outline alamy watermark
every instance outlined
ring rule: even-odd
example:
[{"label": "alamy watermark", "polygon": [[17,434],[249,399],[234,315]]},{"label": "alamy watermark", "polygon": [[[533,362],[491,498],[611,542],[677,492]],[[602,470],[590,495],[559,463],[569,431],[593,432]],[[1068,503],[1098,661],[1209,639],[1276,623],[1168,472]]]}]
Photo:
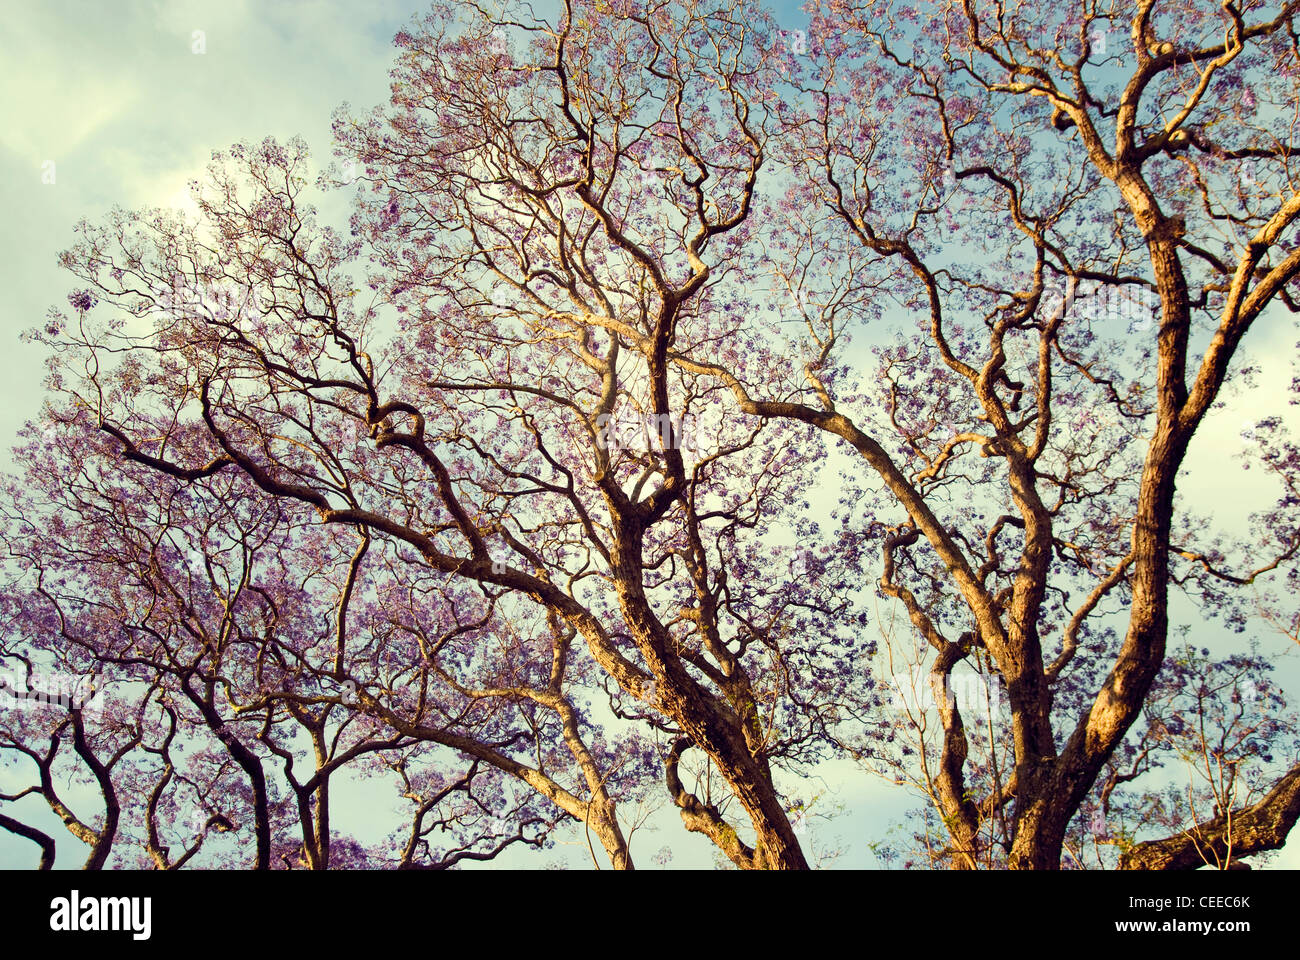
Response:
[{"label": "alamy watermark", "polygon": [[671,449],[699,453],[698,425],[694,416],[688,414],[675,417],[669,414],[641,414],[617,416],[602,412],[595,420],[598,443],[612,451],[621,450],[662,452]]},{"label": "alamy watermark", "polygon": [[151,935],[151,897],[82,896],[76,888],[66,897],[56,897],[50,901],[49,929],[56,932],[129,932],[136,941],[149,940]]},{"label": "alamy watermark", "polygon": [[[1038,309],[1040,313],[1051,314],[1062,311],[1069,317],[1122,325],[1128,334],[1138,334],[1153,330],[1157,325],[1161,303],[1159,295],[1151,288],[1134,284],[1118,285],[1090,284],[1083,290],[1074,278],[1063,282],[1045,281],[1041,291]],[[1024,289],[1032,289],[1034,282],[1033,277],[1027,274],[1018,274],[1014,279]]]},{"label": "alamy watermark", "polygon": [[918,667],[908,673],[894,674],[889,685],[892,692],[889,707],[902,713],[917,710],[936,710],[943,706],[955,705],[960,712],[971,715],[988,711],[1001,716],[1006,705],[1007,693],[1000,679],[973,673],[946,676],[942,688],[946,703],[940,704],[936,690],[928,671]]},{"label": "alamy watermark", "polygon": [[1159,296],[1146,288],[1126,288],[1104,287],[1086,296],[1075,296],[1072,306],[1072,312],[1088,319],[1123,324],[1128,333],[1142,333],[1154,328],[1160,304]]},{"label": "alamy watermark", "polygon": [[102,715],[104,708],[103,688],[96,686],[92,676],[50,671],[33,671],[25,677],[20,674],[0,673],[0,711],[15,709],[37,710],[44,707],[55,706],[65,710],[80,709],[84,715]]}]

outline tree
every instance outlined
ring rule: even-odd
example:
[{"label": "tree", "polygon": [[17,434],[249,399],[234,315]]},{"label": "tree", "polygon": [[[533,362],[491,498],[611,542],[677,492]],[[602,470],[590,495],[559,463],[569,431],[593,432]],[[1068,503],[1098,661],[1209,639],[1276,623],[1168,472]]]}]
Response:
[{"label": "tree", "polygon": [[[338,149],[361,183],[348,239],[315,222],[302,143],[241,145],[215,157],[193,224],[166,213],[114,213],[64,256],[80,287],[37,337],[52,349],[53,417],[83,438],[87,467],[60,471],[10,519],[88,514],[74,479],[87,469],[115,489],[79,537],[30,533],[11,595],[33,624],[68,605],[109,617],[124,645],[137,623],[81,551],[112,536],[143,545],[173,521],[134,503],[202,500],[180,524],[190,544],[148,577],[173,597],[154,630],[167,637],[205,610],[195,647],[156,649],[143,672],[213,731],[216,689],[262,743],[230,751],[252,789],[258,866],[269,865],[274,802],[257,774],[271,754],[283,758],[305,863],[324,865],[328,724],[355,725],[349,749],[389,764],[418,809],[404,850],[422,850],[426,813],[455,779],[419,780],[443,763],[518,788],[510,822],[580,820],[619,868],[633,865],[620,804],[665,789],[685,822],[741,868],[806,868],[791,820],[797,776],[820,758],[842,752],[920,785],[946,835],[932,862],[959,868],[1080,866],[1087,833],[1138,819],[1098,860],[1103,866],[1224,865],[1282,845],[1300,810],[1300,768],[1278,748],[1292,728],[1279,700],[1262,727],[1220,703],[1244,677],[1258,693],[1268,657],[1170,656],[1171,594],[1242,632],[1295,617],[1276,576],[1295,577],[1295,453],[1279,418],[1257,452],[1284,490],[1249,536],[1212,536],[1175,493],[1190,440],[1238,377],[1244,334],[1295,309],[1297,195],[1284,114],[1297,98],[1296,3],[1103,7],[1027,15],[967,4],[813,3],[808,31],[785,32],[751,3],[601,0],[538,19],[529,6],[442,5],[401,34],[390,108],[336,118]],[[1190,748],[1182,732],[1193,717],[1220,729],[1219,748],[1200,738],[1214,808],[1186,828],[1147,775]],[[899,609],[911,633],[886,645],[921,666],[931,708],[900,714],[874,675],[869,611],[881,626]],[[135,658],[80,626],[60,633],[98,664]],[[1169,680],[1199,671],[1232,678],[1189,700]],[[289,774],[296,730],[316,744],[313,776]],[[31,585],[51,563],[73,584],[66,600]],[[1262,619],[1232,587],[1267,587]],[[819,505],[836,466],[844,472],[835,510]],[[497,848],[480,836],[463,847],[489,857]]]},{"label": "tree", "polygon": [[[369,282],[405,316],[396,330],[361,300],[350,269],[363,244],[318,227],[303,202],[305,147],[266,143],[220,156],[198,201],[205,222],[191,225],[165,214],[114,214],[103,227],[87,226],[65,262],[89,286],[71,297],[77,320],[54,320],[47,336],[66,361],[91,365],[70,379],[61,417],[94,423],[106,436],[102,457],[117,455],[179,488],[238,482],[240,492],[213,490],[215,504],[253,490],[297,526],[299,511],[358,539],[345,581],[330,585],[341,650],[322,663],[310,627],[294,628],[242,569],[220,578],[238,586],[256,621],[242,631],[259,638],[236,670],[259,691],[241,710],[319,706],[343,697],[290,690],[284,671],[354,683],[358,711],[399,738],[440,743],[524,782],[590,829],[617,867],[632,866],[611,786],[623,777],[634,783],[653,754],[644,732],[668,738],[657,755],[664,783],[686,822],[741,866],[805,867],[772,768],[815,758],[833,699],[853,674],[830,666],[847,651],[851,621],[829,570],[821,590],[771,593],[755,573],[775,551],[771,534],[812,479],[800,452],[760,424],[735,424],[696,443],[694,418],[718,390],[670,370],[666,354],[682,314],[699,315],[694,337],[730,338],[729,319],[699,306],[709,274],[699,255],[743,220],[743,213],[698,212],[684,280],[670,281],[657,264],[621,254],[613,219],[596,203],[556,222],[579,237],[576,263],[547,270],[552,283],[584,283],[583,300],[602,303],[612,328],[597,330],[493,270],[478,241],[420,257],[422,276],[445,270],[440,314],[415,291],[417,277],[376,272]],[[753,189],[756,142],[737,98],[732,138],[712,164],[748,163],[750,173],[729,174],[711,206]],[[309,570],[338,565],[333,533],[276,561],[276,578],[299,584]],[[603,734],[605,756],[587,746],[596,730],[581,699],[600,692],[616,715],[642,727],[627,743]],[[433,724],[431,713],[456,722],[481,702],[509,704],[491,712],[488,742]],[[418,676],[418,690],[359,672],[353,656],[370,654]],[[470,225],[506,243],[523,215],[506,203]],[[471,35],[445,47],[466,77],[480,76],[485,47]],[[687,19],[688,28],[708,27],[724,44],[744,26],[719,16]],[[354,624],[349,591],[365,581],[374,618]],[[289,644],[285,669],[268,679],[261,667],[267,646]],[[552,775],[560,743],[580,777],[572,791]],[[687,782],[688,751],[707,761],[702,798]],[[361,212],[372,235],[395,224],[396,208]],[[192,547],[193,558],[249,535],[241,529]],[[258,757],[240,757],[262,808]],[[676,143],[688,150],[694,109],[677,120]],[[628,62],[662,41],[644,28]],[[748,821],[748,841],[726,819],[734,805]],[[445,191],[426,200],[454,212],[459,195]],[[265,828],[260,828],[257,863],[267,864]],[[608,155],[609,172],[622,177],[618,149]],[[460,145],[465,166],[488,162]]]},{"label": "tree", "polygon": [[[876,404],[867,410],[811,382],[819,404],[775,403],[733,383],[742,410],[810,423],[846,441],[885,484],[884,504],[904,515],[879,533],[885,593],[899,601],[932,651],[931,677],[940,689],[963,660],[996,675],[1006,689],[1005,762],[984,764],[967,780],[968,735],[955,698],[938,692],[944,744],[929,781],[949,833],[954,864],[976,865],[992,848],[1013,867],[1058,867],[1067,829],[1143,709],[1166,659],[1170,586],[1200,591],[1212,616],[1234,608],[1209,581],[1247,584],[1295,556],[1294,522],[1237,542],[1238,574],[1223,551],[1197,546],[1203,530],[1175,499],[1176,481],[1190,441],[1220,397],[1247,330],[1289,308],[1300,259],[1291,237],[1299,207],[1284,116],[1296,99],[1295,5],[1146,3],[1134,8],[1100,5],[1030,14],[968,4],[819,4],[810,33],[825,43],[801,87],[808,110],[792,110],[793,161],[807,172],[802,207],[820,212],[801,236],[813,274],[885,285],[924,332],[878,353]],[[1295,821],[1295,777],[1278,782],[1280,816],[1237,848],[1241,854],[1278,847]],[[844,320],[823,308],[811,355],[824,364]],[[1191,848],[1195,839],[1178,835],[1166,843]],[[868,258],[860,270],[845,249]],[[881,517],[876,498],[863,511]],[[1294,465],[1274,461],[1288,479]]]},{"label": "tree", "polygon": [[[342,553],[338,542],[270,502],[258,502],[248,484],[232,474],[161,487],[151,470],[120,461],[113,441],[83,421],[58,422],[22,449],[31,472],[6,488],[5,532],[10,571],[21,578],[7,596],[5,664],[15,663],[22,690],[48,689],[52,678],[96,677],[96,698],[30,698],[2,715],[0,749],[36,774],[33,785],[2,798],[10,802],[40,794],[78,839],[92,846],[87,868],[144,863],[158,869],[236,863],[263,868],[383,865],[444,868],[466,858],[487,859],[514,843],[545,844],[554,822],[484,763],[431,762],[433,736],[405,737],[348,708],[348,687],[339,692],[335,663],[347,663],[349,683],[396,689],[409,684],[393,666],[392,626],[402,622],[400,603],[383,610],[356,585],[357,552]],[[387,848],[366,849],[332,827],[330,793],[337,779],[391,773],[414,808],[409,834]],[[452,719],[428,727],[485,751],[514,745],[490,712],[439,703]],[[75,815],[60,795],[69,743],[93,780],[105,811],[101,820]],[[31,836],[47,852],[42,863],[53,860],[54,840]]]}]

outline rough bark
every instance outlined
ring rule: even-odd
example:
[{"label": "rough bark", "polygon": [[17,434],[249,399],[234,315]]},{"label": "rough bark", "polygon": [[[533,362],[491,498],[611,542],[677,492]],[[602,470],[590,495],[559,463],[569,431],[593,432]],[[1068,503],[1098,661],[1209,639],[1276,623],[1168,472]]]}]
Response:
[{"label": "rough bark", "polygon": [[1140,843],[1122,855],[1119,867],[1130,870],[1192,870],[1208,865],[1229,868],[1240,858],[1281,848],[1300,815],[1300,766],[1295,766],[1258,802],[1197,824],[1180,834]]}]

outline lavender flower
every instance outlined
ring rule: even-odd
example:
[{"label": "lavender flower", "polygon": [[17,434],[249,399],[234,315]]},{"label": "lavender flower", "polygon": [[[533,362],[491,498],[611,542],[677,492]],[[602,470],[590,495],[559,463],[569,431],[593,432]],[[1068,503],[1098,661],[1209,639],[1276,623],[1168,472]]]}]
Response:
[{"label": "lavender flower", "polygon": [[68,296],[68,301],[73,308],[81,312],[89,311],[98,301],[89,291],[84,290],[74,292]]}]

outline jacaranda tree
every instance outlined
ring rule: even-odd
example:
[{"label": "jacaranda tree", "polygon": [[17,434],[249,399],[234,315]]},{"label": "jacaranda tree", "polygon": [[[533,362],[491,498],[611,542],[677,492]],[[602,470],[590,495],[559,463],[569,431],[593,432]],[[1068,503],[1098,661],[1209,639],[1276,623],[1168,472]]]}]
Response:
[{"label": "jacaranda tree", "polygon": [[[5,656],[93,675],[119,694],[93,719],[81,708],[11,722],[1,743],[26,758],[41,794],[102,866],[134,848],[155,867],[177,867],[224,843],[251,865],[442,867],[549,840],[568,819],[618,868],[632,868],[631,834],[664,799],[736,867],[803,869],[801,781],[822,759],[847,756],[921,792],[917,849],[950,867],[1227,867],[1283,844],[1300,811],[1296,730],[1269,667],[1280,633],[1295,637],[1296,451],[1280,415],[1261,423],[1250,454],[1280,490],[1251,530],[1218,530],[1177,495],[1189,442],[1250,368],[1240,344],[1250,328],[1288,323],[1300,270],[1292,135],[1300,65],[1292,3],[1091,4],[1053,11],[988,3],[813,3],[797,29],[750,3],[600,0],[552,9],[443,4],[399,34],[390,105],[335,117],[337,163],[314,184],[356,194],[348,230],[318,223],[305,144],[265,141],[220,152],[194,194],[200,215],[118,211],[81,233],[62,261],[77,279],[69,304],[33,334],[51,353],[50,404],[19,450],[6,521]],[[331,830],[329,790],[339,777],[387,779],[412,805],[412,821],[379,850]],[[79,761],[92,772],[107,814],[92,825],[61,801],[54,771]],[[36,841],[49,861],[52,838],[8,815],[0,824]],[[913,669],[920,696],[900,696],[898,663]]]}]

